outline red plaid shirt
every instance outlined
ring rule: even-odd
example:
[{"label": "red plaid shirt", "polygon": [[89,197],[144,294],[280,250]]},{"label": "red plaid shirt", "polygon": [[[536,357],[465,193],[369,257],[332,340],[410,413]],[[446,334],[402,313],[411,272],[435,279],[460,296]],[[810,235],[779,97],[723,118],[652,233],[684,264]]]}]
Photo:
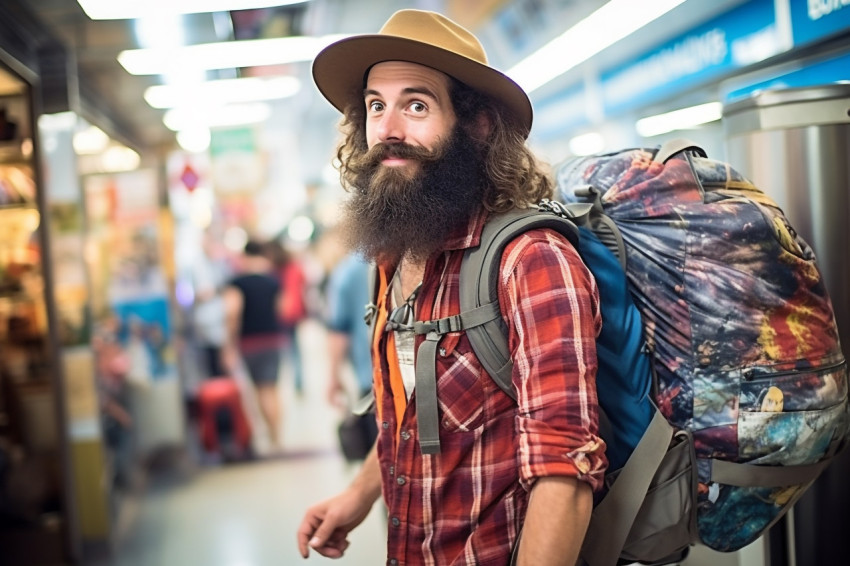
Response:
[{"label": "red plaid shirt", "polygon": [[[599,489],[605,468],[604,443],[597,435],[596,359],[595,338],[601,327],[596,283],[572,246],[553,231],[540,229],[527,232],[508,245],[503,255],[499,298],[514,363],[513,382],[519,405],[501,391],[476,359],[465,332],[445,334],[438,347],[437,366],[441,454],[422,456],[418,442],[415,398],[408,403],[397,377],[391,377],[390,364],[396,363],[389,332],[378,331],[373,349],[379,425],[378,449],[384,496],[389,511],[388,565],[506,565],[524,518],[530,490],[536,478],[547,476],[573,476]],[[445,251],[429,258],[416,306],[417,320],[437,319],[459,313],[459,272],[464,250],[478,244],[486,214],[473,218],[468,229],[448,241]],[[381,330],[387,313],[380,303],[378,324]],[[382,270],[381,277],[384,290],[391,274]],[[387,302],[385,292],[378,303]],[[417,336],[417,348],[424,337]]]}]

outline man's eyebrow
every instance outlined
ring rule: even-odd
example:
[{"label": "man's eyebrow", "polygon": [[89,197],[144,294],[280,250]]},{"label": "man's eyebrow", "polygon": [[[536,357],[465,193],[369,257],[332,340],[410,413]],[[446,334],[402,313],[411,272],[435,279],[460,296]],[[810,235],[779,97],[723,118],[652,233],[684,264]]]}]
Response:
[{"label": "man's eyebrow", "polygon": [[[408,87],[402,90],[402,94],[422,94],[434,100],[439,100],[439,99],[432,89],[422,86],[418,87]],[[364,89],[363,94],[364,98],[371,95],[378,96],[382,96],[379,91],[372,89]]]}]

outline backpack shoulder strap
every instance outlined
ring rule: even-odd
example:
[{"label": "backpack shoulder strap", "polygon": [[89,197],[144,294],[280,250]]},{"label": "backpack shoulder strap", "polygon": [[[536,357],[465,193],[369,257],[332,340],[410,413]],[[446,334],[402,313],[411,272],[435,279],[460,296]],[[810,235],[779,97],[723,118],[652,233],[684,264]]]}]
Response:
[{"label": "backpack shoulder strap", "polygon": [[377,316],[377,297],[379,285],[378,282],[378,269],[374,262],[370,262],[368,272],[368,291],[369,303],[365,304],[364,321],[370,328],[370,336],[374,338],[374,327]]},{"label": "backpack shoulder strap", "polygon": [[[507,245],[520,234],[535,228],[550,228],[564,235],[574,246],[578,246],[578,230],[568,210],[557,202],[543,201],[537,209],[518,209],[492,216],[484,227],[478,247],[467,250],[460,270],[460,308],[462,313],[491,305],[498,307],[498,288],[502,253]],[[468,328],[467,332],[472,348],[482,365],[501,389],[511,397],[515,398],[511,382],[512,362],[510,358],[505,325],[500,315],[494,318],[480,325]],[[497,307],[496,314],[501,314]]]},{"label": "backpack shoulder strap", "polygon": [[564,235],[574,246],[578,245],[578,229],[570,219],[570,212],[562,204],[552,201],[542,201],[537,209],[517,209],[490,217],[482,230],[479,247],[467,250],[462,261],[460,273],[460,314],[445,318],[414,323],[414,332],[426,335],[416,353],[415,376],[415,392],[420,449],[423,454],[435,454],[440,452],[438,406],[435,369],[437,347],[441,336],[449,332],[466,331],[476,356],[500,388],[515,399],[511,383],[512,362],[509,355],[506,329],[502,320],[498,300],[499,273],[502,253],[509,242],[522,233],[534,228],[551,228]]}]

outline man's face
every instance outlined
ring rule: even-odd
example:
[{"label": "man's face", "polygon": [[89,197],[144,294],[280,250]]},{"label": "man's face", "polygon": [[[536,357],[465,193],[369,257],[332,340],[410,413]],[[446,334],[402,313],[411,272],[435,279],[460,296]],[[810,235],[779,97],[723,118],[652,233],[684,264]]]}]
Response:
[{"label": "man's face", "polygon": [[[439,142],[447,140],[457,120],[454,112],[449,93],[449,79],[445,74],[425,66],[408,62],[390,61],[377,64],[370,70],[364,92],[366,111],[366,140],[369,149],[380,143],[388,145],[405,144],[433,150]],[[387,154],[381,162],[382,167],[401,169],[411,176],[417,172],[419,161]]]}]

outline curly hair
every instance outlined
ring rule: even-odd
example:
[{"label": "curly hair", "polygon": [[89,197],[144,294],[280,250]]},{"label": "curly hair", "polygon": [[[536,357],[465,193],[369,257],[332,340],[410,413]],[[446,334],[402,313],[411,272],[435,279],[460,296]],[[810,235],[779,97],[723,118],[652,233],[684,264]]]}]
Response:
[{"label": "curly hair", "polygon": [[[488,184],[484,197],[483,207],[493,212],[503,212],[511,209],[535,205],[544,198],[552,198],[553,184],[550,176],[528,147],[522,130],[513,117],[509,116],[501,106],[485,95],[472,89],[450,76],[450,96],[459,125],[474,139],[479,140]],[[368,148],[365,129],[365,106],[361,103],[353,103],[346,108],[339,128],[344,136],[336,151],[336,165],[339,171],[341,184],[347,190],[354,188],[355,172],[349,168],[349,161],[354,157],[366,152]],[[481,139],[477,132],[477,124],[482,115],[487,117],[490,127],[487,139]]]}]

